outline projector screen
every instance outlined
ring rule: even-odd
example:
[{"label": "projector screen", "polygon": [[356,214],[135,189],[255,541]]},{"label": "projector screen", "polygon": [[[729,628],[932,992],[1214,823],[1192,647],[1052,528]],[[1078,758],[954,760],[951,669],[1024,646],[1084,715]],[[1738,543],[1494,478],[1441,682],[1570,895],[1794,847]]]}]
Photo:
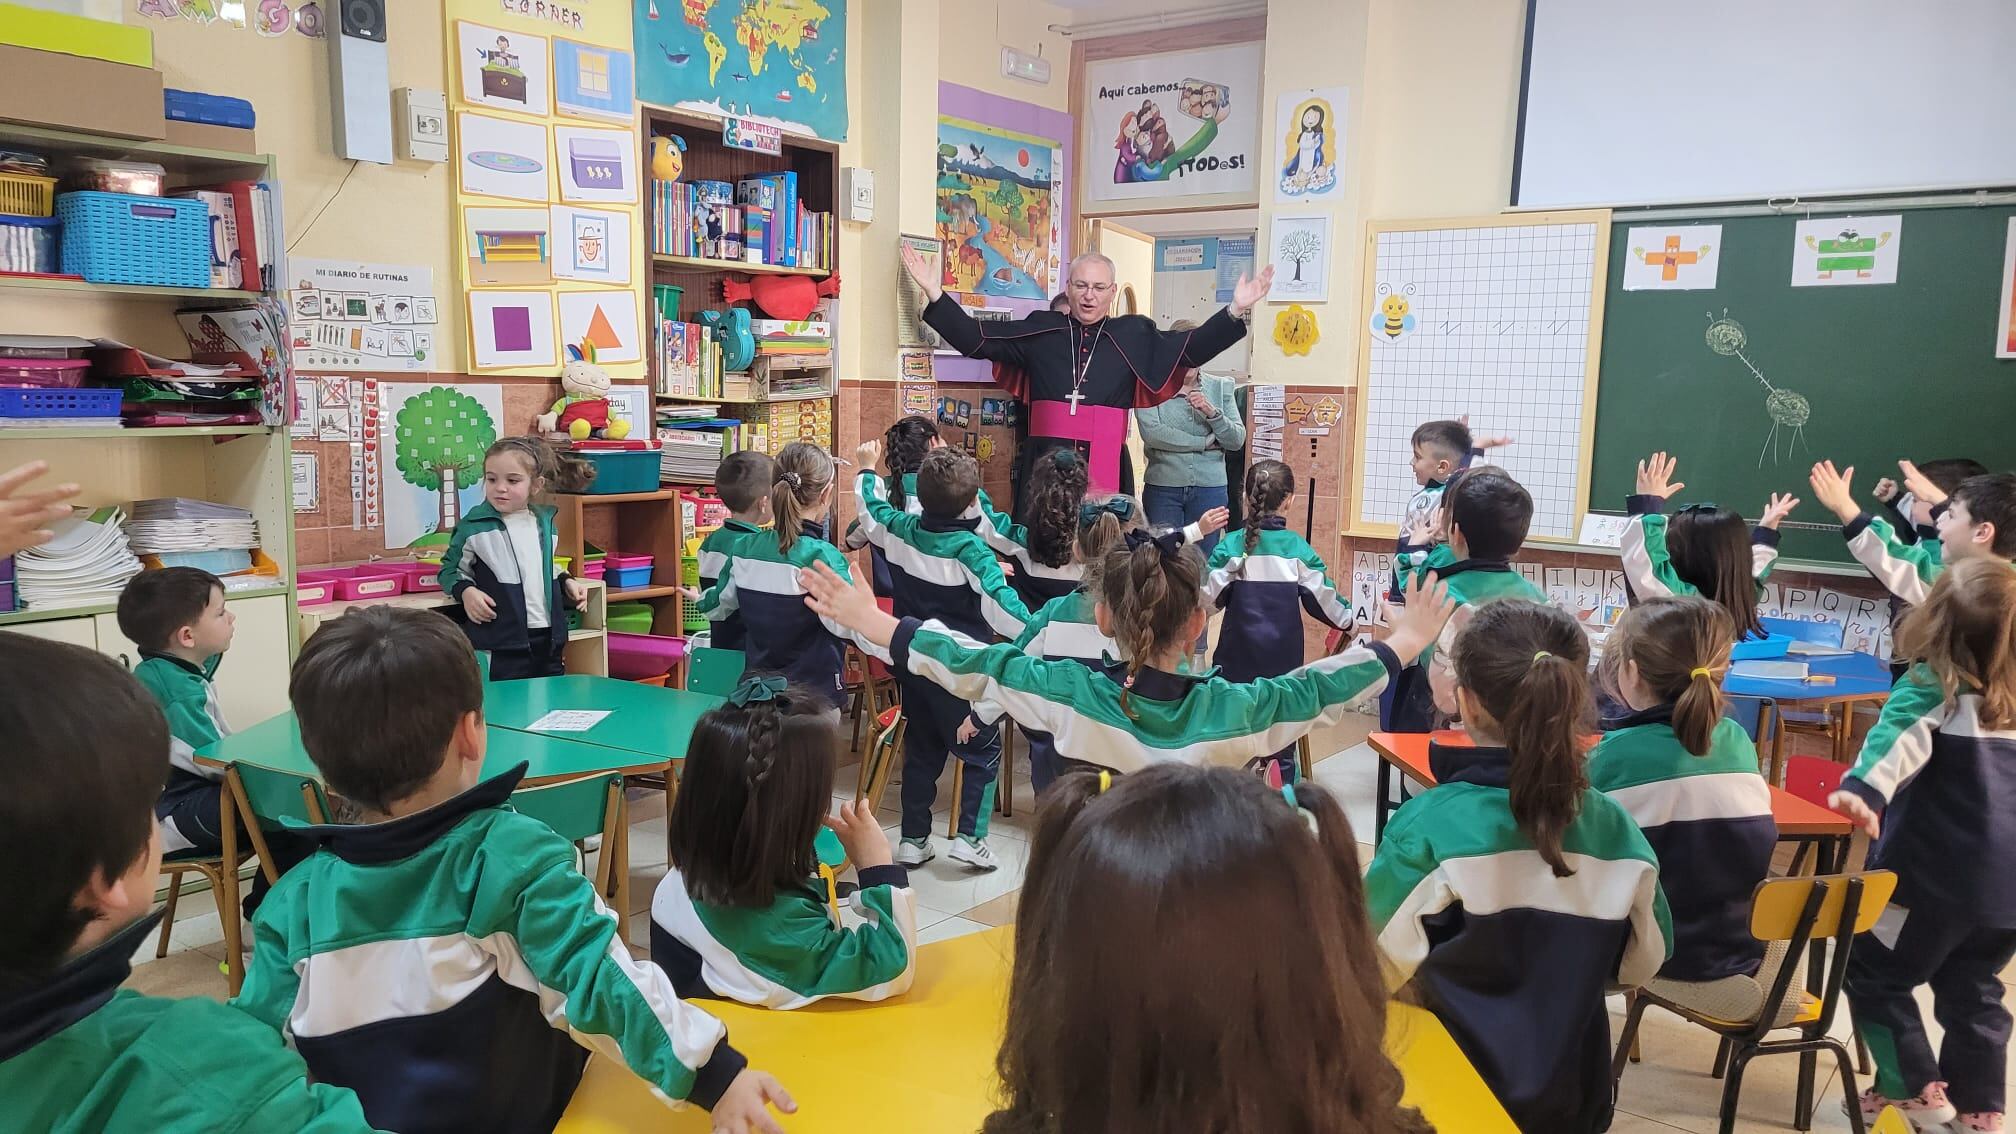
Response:
[{"label": "projector screen", "polygon": [[1642,205],[2016,185],[2016,1],[1998,0],[1529,0],[1526,58],[1511,204],[1523,208]]}]

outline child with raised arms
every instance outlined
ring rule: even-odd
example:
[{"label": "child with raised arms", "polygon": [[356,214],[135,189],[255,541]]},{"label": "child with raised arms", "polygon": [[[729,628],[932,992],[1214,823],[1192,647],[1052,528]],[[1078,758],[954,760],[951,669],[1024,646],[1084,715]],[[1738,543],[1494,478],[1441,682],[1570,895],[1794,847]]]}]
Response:
[{"label": "child with raised arms", "polygon": [[1627,590],[1633,602],[1657,596],[1702,594],[1727,610],[1738,636],[1763,635],[1756,608],[1763,583],[1778,558],[1779,526],[1800,500],[1788,494],[1773,493],[1755,529],[1748,527],[1739,513],[1708,503],[1687,505],[1670,517],[1663,514],[1665,503],[1685,485],[1672,479],[1678,460],[1660,451],[1638,465],[1635,494],[1627,498],[1628,523],[1619,547]]},{"label": "child with raised arms", "polygon": [[[829,998],[877,1001],[908,991],[914,976],[917,925],[914,893],[867,801],[850,802],[832,817],[834,731],[825,696],[768,675],[745,677],[727,702],[703,715],[692,737],[678,795],[667,825],[672,870],[661,880],[652,902],[651,955],[681,996],[729,999],[788,1010]],[[832,904],[813,843],[822,823],[837,833],[861,884],[850,900],[863,921],[848,929]]]},{"label": "child with raised arms", "polygon": [[1608,1128],[1613,1109],[1606,991],[1612,983],[1639,986],[1657,972],[1670,954],[1670,922],[1654,853],[1628,811],[1588,785],[1580,738],[1590,723],[1587,638],[1572,615],[1544,603],[1501,599],[1480,605],[1454,643],[1455,694],[1473,745],[1430,743],[1429,762],[1437,784],[1401,806],[1387,827],[1366,881],[1378,944],[1397,975],[1443,1024],[1518,1125],[1526,1134],[1594,1134]]},{"label": "child with raised arms", "polygon": [[1924,602],[1941,571],[1968,558],[1984,558],[2008,564],[2016,560],[2016,473],[1985,474],[1965,480],[1947,497],[1906,462],[1899,464],[1914,494],[1933,505],[1938,540],[1908,545],[1899,540],[1887,520],[1865,513],[1853,499],[1853,466],[1838,472],[1831,460],[1814,465],[1810,480],[1816,499],[1841,519],[1849,550],[1891,594],[1912,607]]}]

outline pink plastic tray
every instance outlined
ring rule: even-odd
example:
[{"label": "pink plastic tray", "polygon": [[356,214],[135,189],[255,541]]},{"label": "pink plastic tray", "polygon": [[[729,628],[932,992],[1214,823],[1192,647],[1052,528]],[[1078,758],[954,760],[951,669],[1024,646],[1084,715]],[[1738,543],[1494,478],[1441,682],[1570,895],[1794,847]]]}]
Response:
[{"label": "pink plastic tray", "polygon": [[622,554],[610,553],[604,558],[605,570],[623,570],[642,567],[647,568],[654,564],[655,556],[647,554]]},{"label": "pink plastic tray", "polygon": [[404,575],[386,570],[380,564],[297,571],[297,579],[303,581],[322,581],[334,583],[336,600],[349,601],[360,599],[392,597],[404,592]]},{"label": "pink plastic tray", "polygon": [[438,592],[442,589],[439,582],[440,565],[417,562],[389,562],[370,565],[402,576],[405,592],[410,593]]},{"label": "pink plastic tray", "polygon": [[18,358],[0,358],[0,384],[74,388],[81,386],[91,364],[88,360]]},{"label": "pink plastic tray", "polygon": [[684,638],[609,632],[607,650],[609,676],[624,680],[640,680],[665,675],[685,656],[687,643]]},{"label": "pink plastic tray", "polygon": [[310,607],[328,604],[335,601],[335,582],[328,580],[313,580],[297,578],[296,587],[297,607]]}]

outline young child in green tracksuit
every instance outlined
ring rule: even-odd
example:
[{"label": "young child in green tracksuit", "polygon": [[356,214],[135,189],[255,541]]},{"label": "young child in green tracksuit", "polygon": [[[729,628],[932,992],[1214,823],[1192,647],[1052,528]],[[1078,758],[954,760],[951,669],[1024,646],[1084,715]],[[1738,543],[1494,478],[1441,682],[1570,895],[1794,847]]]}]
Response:
[{"label": "young child in green tracksuit", "polygon": [[1899,462],[1912,493],[1933,506],[1939,540],[1904,544],[1887,521],[1863,511],[1854,500],[1852,489],[1853,467],[1838,472],[1831,460],[1814,465],[1810,480],[1816,499],[1841,519],[1850,552],[1895,596],[1913,607],[1925,601],[1938,574],[1959,561],[1979,557],[2010,563],[2016,560],[2016,472],[1987,474],[1966,479],[1949,496],[1941,492],[1906,462]]},{"label": "young child in green tracksuit", "polygon": [[500,681],[562,674],[568,633],[566,612],[585,601],[582,583],[555,568],[555,508],[546,500],[549,491],[579,492],[594,479],[594,467],[576,457],[560,455],[541,437],[525,436],[500,439],[486,451],[484,466],[485,500],[461,515],[438,574],[442,590],[459,602],[464,628],[474,648],[490,653],[489,678]]},{"label": "young child in green tracksuit", "polygon": [[1667,500],[1685,486],[1672,480],[1678,461],[1661,451],[1638,464],[1634,494],[1626,498],[1628,521],[1620,542],[1620,561],[1628,596],[1633,603],[1660,596],[1700,594],[1722,606],[1730,617],[1738,637],[1763,636],[1756,603],[1779,554],[1779,526],[1800,500],[1788,494],[1772,493],[1757,525],[1750,529],[1738,512],[1711,504],[1689,504],[1670,517],[1662,514]]},{"label": "young child in green tracksuit", "polygon": [[[880,480],[883,497],[894,506],[912,515],[921,515],[923,510],[918,493],[918,474],[927,455],[945,445],[932,419],[919,415],[907,415],[890,426],[883,434],[883,463],[888,475]],[[974,505],[961,519],[975,519],[974,530],[997,555],[1022,563],[1029,558],[1020,540],[1026,540],[1026,535],[1016,533],[1012,518],[997,509],[984,488],[977,489]],[[876,595],[886,598],[894,596],[889,570],[883,550],[869,539],[858,517],[845,532],[839,546],[849,552],[868,549],[873,570],[871,578]]]},{"label": "young child in green tracksuit", "polygon": [[372,1123],[407,1134],[470,1130],[549,1131],[569,1104],[590,1049],[631,1069],[665,1100],[687,1100],[712,1111],[714,1130],[773,1132],[765,1101],[789,1102],[771,1077],[749,1070],[716,1018],[679,1000],[662,970],[634,959],[618,934],[617,918],[575,866],[575,848],[543,822],[509,809],[510,796],[527,770],[523,763],[484,780],[483,682],[470,646],[451,622],[430,611],[368,605],[323,626],[301,649],[289,689],[304,749],[357,822],[303,829],[321,848],[280,880],[254,922],[255,943],[246,981],[234,1005],[287,1036],[319,1082],[351,1087]]},{"label": "young child in green tracksuit", "polygon": [[351,1090],[310,1081],[304,1061],[269,1028],[205,996],[173,1001],[123,990],[132,957],[159,925],[151,914],[163,844],[152,809],[169,770],[170,734],[161,710],[143,686],[111,659],[83,647],[0,632],[0,734],[7,738],[6,757],[0,760],[0,857],[13,864],[0,881],[0,1080],[0,1126],[11,1131],[74,1131],[95,1134],[354,1134],[372,1129]]},{"label": "young child in green tracksuit", "polygon": [[121,633],[139,649],[140,659],[132,673],[159,703],[169,722],[169,778],[155,809],[162,826],[163,852],[171,855],[189,851],[213,854],[221,851],[221,806],[223,771],[195,763],[194,752],[230,734],[214,685],[214,675],[233,639],[235,619],[227,605],[221,580],[197,568],[170,567],[134,575],[120,595],[116,616]]},{"label": "young child in green tracksuit", "polygon": [[[914,979],[917,923],[914,893],[867,801],[849,802],[828,818],[833,792],[835,731],[825,691],[789,684],[782,676],[748,676],[727,701],[700,718],[691,740],[678,796],[668,822],[670,870],[655,891],[651,912],[651,956],[682,997],[731,999],[772,1008],[793,1009],[827,998],[877,1001],[906,992]],[[814,844],[823,824],[837,835],[861,884],[850,900],[862,922],[851,929],[843,923]]]},{"label": "young child in green tracksuit", "polygon": [[1387,827],[1366,880],[1375,934],[1386,960],[1422,1006],[1435,1013],[1522,1131],[1532,1134],[1594,1134],[1608,1128],[1613,1108],[1606,990],[1614,983],[1633,987],[1650,979],[1670,955],[1671,925],[1655,855],[1630,812],[1589,785],[1580,736],[1590,711],[1587,637],[1572,615],[1542,602],[1503,600],[1481,604],[1453,643],[1455,692],[1472,744],[1430,743],[1429,763],[1437,784],[1404,804]]},{"label": "young child in green tracksuit", "polygon": [[[778,470],[772,456],[746,449],[723,458],[715,475],[715,488],[724,506],[729,510],[729,517],[703,540],[698,550],[699,590],[704,593],[714,589],[742,548],[774,536],[764,530],[773,524],[771,497]],[[746,643],[745,621],[738,610],[710,620],[710,647],[742,651]]]},{"label": "young child in green tracksuit", "polygon": [[1442,497],[1448,542],[1437,546],[1413,572],[1417,579],[1433,577],[1446,583],[1457,609],[1428,655],[1404,672],[1385,710],[1385,726],[1393,732],[1428,732],[1457,712],[1449,648],[1478,605],[1501,597],[1547,602],[1544,592],[1511,567],[1510,558],[1523,543],[1530,526],[1534,503],[1528,491],[1497,466],[1474,466],[1453,476]]},{"label": "young child in green tracksuit", "polygon": [[869,591],[853,588],[824,565],[803,573],[809,600],[819,613],[890,649],[893,669],[947,690],[955,697],[992,701],[1018,723],[1050,733],[1065,763],[1128,773],[1163,762],[1240,766],[1282,748],[1378,694],[1392,675],[1429,645],[1453,609],[1443,586],[1410,588],[1410,603],[1387,641],[1349,649],[1281,675],[1242,685],[1188,670],[1189,650],[1203,628],[1202,557],[1174,531],[1156,535],[1136,529],[1097,566],[1096,624],[1118,645],[1119,659],[1103,661],[1095,670],[1075,660],[1048,661],[1028,656],[1011,644],[987,645],[938,621],[896,617],[878,609]]}]

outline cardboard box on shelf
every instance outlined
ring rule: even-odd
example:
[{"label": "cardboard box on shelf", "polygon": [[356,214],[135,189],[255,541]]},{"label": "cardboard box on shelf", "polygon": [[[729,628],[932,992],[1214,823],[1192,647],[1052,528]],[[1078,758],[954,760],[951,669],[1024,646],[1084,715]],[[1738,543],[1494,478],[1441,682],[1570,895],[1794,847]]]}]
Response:
[{"label": "cardboard box on shelf", "polygon": [[167,120],[166,125],[166,141],[176,145],[253,155],[258,153],[255,130],[173,120]]},{"label": "cardboard box on shelf", "polygon": [[143,27],[83,17],[20,4],[0,2],[0,44],[61,53],[139,67],[153,67],[152,33]]},{"label": "cardboard box on shelf", "polygon": [[0,120],[143,140],[162,140],[165,136],[163,76],[156,70],[55,52],[0,45]]}]

